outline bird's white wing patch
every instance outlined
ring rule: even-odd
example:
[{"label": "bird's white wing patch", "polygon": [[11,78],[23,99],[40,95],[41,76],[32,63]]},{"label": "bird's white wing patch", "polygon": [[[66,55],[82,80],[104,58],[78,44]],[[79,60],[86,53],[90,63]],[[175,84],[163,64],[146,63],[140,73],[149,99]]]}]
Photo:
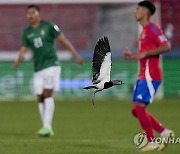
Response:
[{"label": "bird's white wing patch", "polygon": [[100,76],[99,74],[98,80],[100,80],[102,82],[109,82],[110,81],[110,77],[111,65],[111,52],[107,52],[109,53],[106,53],[106,55],[101,65],[100,72]]}]

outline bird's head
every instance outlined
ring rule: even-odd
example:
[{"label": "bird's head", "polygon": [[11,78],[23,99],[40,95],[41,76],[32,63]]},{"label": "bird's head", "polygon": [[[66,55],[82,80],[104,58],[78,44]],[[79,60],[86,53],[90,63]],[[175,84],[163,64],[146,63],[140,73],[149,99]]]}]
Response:
[{"label": "bird's head", "polygon": [[113,85],[119,85],[124,84],[121,80],[112,80]]}]

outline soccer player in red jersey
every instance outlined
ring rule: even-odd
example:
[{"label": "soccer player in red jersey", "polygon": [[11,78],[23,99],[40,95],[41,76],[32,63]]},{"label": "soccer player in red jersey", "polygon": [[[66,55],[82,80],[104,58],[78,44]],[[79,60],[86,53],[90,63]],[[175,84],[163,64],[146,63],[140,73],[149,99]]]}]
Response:
[{"label": "soccer player in red jersey", "polygon": [[167,145],[165,141],[160,144],[154,142],[155,137],[153,131],[154,130],[161,134],[161,137],[166,140],[174,135],[173,131],[165,128],[153,115],[149,113],[146,109],[149,103],[151,103],[158,88],[162,80],[162,71],[160,63],[160,54],[161,54],[170,50],[170,45],[169,47],[168,42],[161,29],[158,25],[150,21],[150,17],[155,13],[156,9],[155,5],[148,1],[142,1],[138,3],[135,15],[136,20],[140,23],[143,29],[140,35],[139,42],[139,49],[138,53],[134,53],[128,49],[124,49],[124,57],[128,59],[139,60],[140,69],[137,82],[136,83],[133,94],[133,104],[132,113],[138,120],[147,137],[148,143],[145,147],[140,150],[145,151],[151,151],[156,149],[159,151],[163,150]]}]

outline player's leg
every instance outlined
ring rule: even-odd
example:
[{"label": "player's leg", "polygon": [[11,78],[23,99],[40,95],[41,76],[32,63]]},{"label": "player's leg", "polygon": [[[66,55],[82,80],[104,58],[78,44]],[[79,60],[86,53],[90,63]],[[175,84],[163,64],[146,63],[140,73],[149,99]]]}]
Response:
[{"label": "player's leg", "polygon": [[44,85],[43,94],[44,104],[45,108],[44,113],[44,127],[41,131],[41,136],[50,136],[54,135],[53,129],[52,128],[52,124],[54,112],[55,106],[53,95],[53,93],[56,89],[57,85],[59,85],[60,68],[55,66],[51,67],[50,67],[46,69],[45,69],[43,74],[44,76],[44,82],[43,87]]},{"label": "player's leg", "polygon": [[37,95],[38,105],[39,112],[41,117],[42,124],[44,125],[44,100],[43,95]]},{"label": "player's leg", "polygon": [[143,148],[142,147],[141,151],[151,151],[155,150],[159,148],[159,144],[154,142],[155,137],[153,131],[153,129],[150,117],[149,116],[146,111],[146,107],[141,103],[138,102],[134,103],[134,104],[132,112],[135,117],[137,117],[141,125],[141,126],[146,134],[148,140],[148,144]]},{"label": "player's leg", "polygon": [[44,127],[50,129],[48,130],[52,131],[52,123],[54,112],[55,105],[53,95],[53,89],[44,89],[43,93],[45,106],[44,119]]},{"label": "player's leg", "polygon": [[150,96],[146,81],[147,80],[138,80],[136,84],[136,86],[134,90],[133,99],[133,105],[132,114],[138,119],[140,124],[142,128],[146,134],[148,141],[149,142],[147,146],[142,149],[142,151],[151,151],[157,149],[159,145],[155,143],[153,143],[153,141],[155,137],[153,132],[153,128],[150,117],[149,116],[146,110],[147,105],[150,103]]},{"label": "player's leg", "polygon": [[[158,133],[162,133],[165,129],[164,125],[163,127],[162,124],[154,117],[156,116],[154,116],[148,112],[147,113],[151,121],[153,129],[157,131]],[[153,94],[154,96],[156,92],[161,83],[161,81],[152,81],[151,84],[154,89],[154,94]],[[154,97],[153,95],[152,97]],[[152,99],[151,100],[152,102]]]},{"label": "player's leg", "polygon": [[38,135],[44,137],[53,136],[54,134],[53,130],[52,129],[52,122],[54,111],[54,100],[52,96],[53,94],[53,89],[44,89],[43,91],[43,95],[42,95],[44,103],[42,103],[43,105],[43,127],[38,131]]},{"label": "player's leg", "polygon": [[151,121],[153,129],[157,131],[158,133],[162,133],[165,129],[165,128],[155,117],[155,116],[148,112],[147,113]]},{"label": "player's leg", "polygon": [[153,129],[151,122],[151,120],[148,115],[146,111],[146,104],[144,104],[140,102],[134,102],[134,103],[132,111],[133,115],[138,119],[140,124],[142,128],[145,132],[147,136],[148,141],[151,142],[154,140],[154,136]]},{"label": "player's leg", "polygon": [[154,117],[156,116],[154,116],[148,112],[147,113],[149,117],[150,117],[153,128],[155,130],[159,133],[160,133],[161,137],[162,137],[162,141],[159,147],[158,146],[158,151],[162,151],[163,150],[167,147],[168,143],[168,139],[174,137],[174,133],[173,131],[166,128]]},{"label": "player's leg", "polygon": [[[147,113],[149,117],[150,117],[153,128],[155,130],[159,133],[160,133],[160,134],[162,138],[162,142],[159,147],[158,150],[159,151],[164,150],[167,146],[168,142],[167,142],[169,138],[173,137],[174,136],[174,132],[173,131],[166,128],[155,118],[155,116],[148,112]],[[154,94],[155,94],[161,82],[162,81],[152,81],[152,84],[154,88],[155,92]]]},{"label": "player's leg", "polygon": [[[137,108],[136,103],[135,104],[133,111],[132,111],[134,115],[138,118],[142,126],[142,127],[145,131],[146,132],[149,143],[147,146],[142,149],[142,151],[151,151],[157,148],[157,146],[159,151],[160,151],[164,149],[167,145],[166,143],[167,143],[168,138],[172,137],[174,135],[173,131],[167,129],[163,126],[161,124],[153,115],[149,113],[145,110],[142,111],[145,112],[144,115],[148,121],[146,124],[142,122],[141,121],[137,114],[141,114],[137,112],[143,112],[138,110],[143,110],[141,109],[135,109]],[[143,81],[138,81],[137,84],[136,88],[134,92],[133,101],[139,103],[139,102],[143,103],[148,104],[151,102],[152,102],[154,96],[161,82],[162,81],[150,81],[152,82],[147,81],[147,83]],[[159,146],[155,143],[150,142],[150,139],[148,138],[152,138],[152,133],[148,132],[146,126],[148,126],[149,122],[149,120],[151,124],[151,128],[149,124],[149,126],[152,130],[152,128],[161,134],[162,137],[165,142],[162,142]],[[140,108],[139,106],[138,108]],[[150,118],[147,118],[148,117]]]},{"label": "player's leg", "polygon": [[[147,138],[154,138],[152,134],[153,132],[150,131],[153,129],[148,129],[151,127],[152,125],[152,128],[160,133],[162,138],[162,143],[159,145],[155,143],[151,142],[149,142],[149,143],[146,147],[141,150],[144,151],[149,151],[157,149],[158,151],[162,151],[163,150],[167,147],[168,143],[168,139],[174,137],[174,132],[171,130],[164,128],[156,119],[153,115],[147,112],[147,110],[145,110],[146,114],[146,115],[144,113],[144,116],[141,120],[141,117],[137,115],[135,111],[139,112],[139,114],[143,115],[141,111],[140,112],[141,108],[140,110],[136,110],[137,106],[139,106],[143,107],[144,106],[138,103],[135,103],[134,107],[132,111],[134,116],[138,118],[141,125],[143,129],[146,133],[147,134]],[[150,120],[149,122],[147,115],[148,116]],[[150,125],[150,121],[151,121],[151,126]],[[148,141],[150,141],[149,139]]]},{"label": "player's leg", "polygon": [[35,95],[36,93],[37,97],[38,107],[40,115],[42,122],[43,126],[44,124],[44,101],[42,93],[43,95],[43,84],[42,71],[40,71],[35,73],[34,72],[33,85],[33,91]]}]

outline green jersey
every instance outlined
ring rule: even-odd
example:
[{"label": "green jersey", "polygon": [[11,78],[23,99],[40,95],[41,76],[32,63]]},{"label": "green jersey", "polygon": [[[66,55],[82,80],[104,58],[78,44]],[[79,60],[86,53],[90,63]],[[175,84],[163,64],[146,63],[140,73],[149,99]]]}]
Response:
[{"label": "green jersey", "polygon": [[35,28],[34,28],[30,26],[25,29],[22,36],[22,46],[28,47],[31,48],[32,51],[34,56],[34,63],[35,71],[39,71],[46,68],[51,66],[55,66],[59,65],[58,56],[57,58],[56,50],[54,42],[55,38],[60,34],[60,31],[57,25],[55,25],[49,22],[43,21],[41,21],[39,25]]}]

